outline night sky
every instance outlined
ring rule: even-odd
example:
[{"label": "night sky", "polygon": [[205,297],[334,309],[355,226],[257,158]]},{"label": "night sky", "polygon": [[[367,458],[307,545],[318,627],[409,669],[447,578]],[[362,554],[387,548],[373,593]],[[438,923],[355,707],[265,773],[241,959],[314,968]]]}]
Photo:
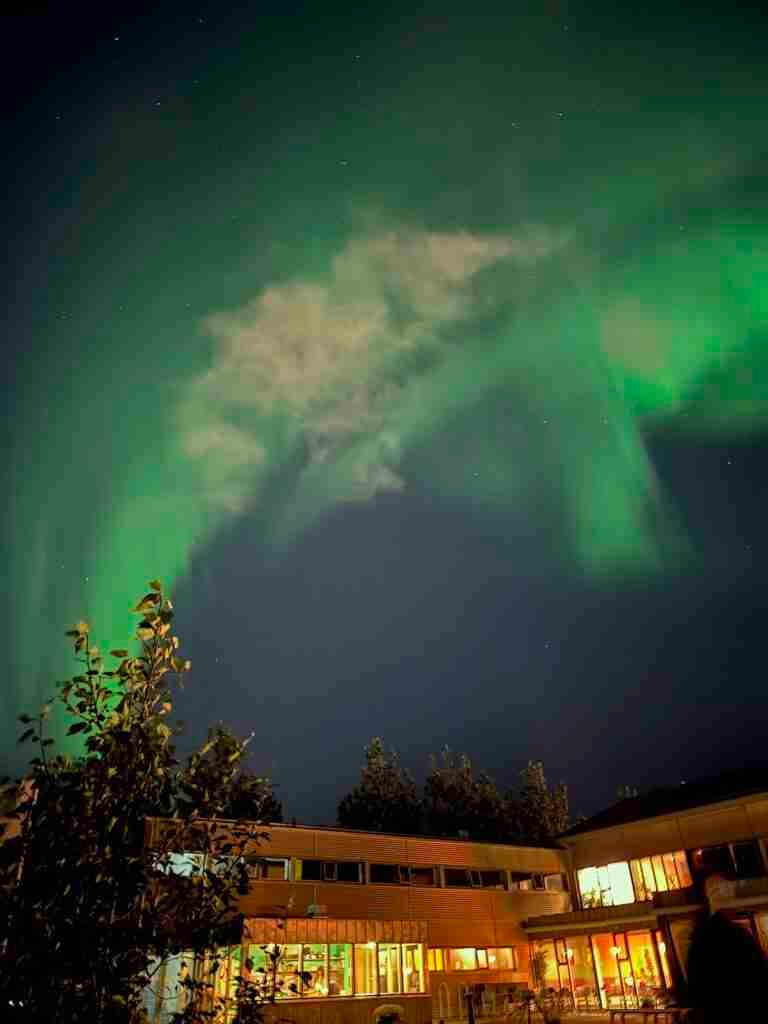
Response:
[{"label": "night sky", "polygon": [[35,708],[73,668],[62,631],[84,616],[105,648],[126,644],[131,604],[154,575],[170,586],[192,675],[174,705],[194,742],[218,719],[254,736],[252,768],[272,774],[289,818],[327,823],[358,773],[364,742],[379,734],[419,777],[443,743],[467,753],[506,786],[532,757],[570,785],[574,811],[591,813],[610,801],[621,782],[644,787],[704,775],[762,758],[768,722],[765,669],[768,478],[768,75],[764,57],[765,21],[733,5],[559,3],[439,4],[113,5],[99,14],[72,3],[2,18],[7,278],[3,569],[6,666],[0,762],[20,773],[30,748],[16,748],[14,716]]}]

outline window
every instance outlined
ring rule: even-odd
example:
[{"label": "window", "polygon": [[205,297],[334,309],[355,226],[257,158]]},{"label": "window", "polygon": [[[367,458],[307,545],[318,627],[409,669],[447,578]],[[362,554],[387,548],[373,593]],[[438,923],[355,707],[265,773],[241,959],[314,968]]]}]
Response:
[{"label": "window", "polygon": [[435,971],[442,972],[446,970],[445,963],[444,950],[441,948],[436,948],[428,950],[428,965],[430,971]]},{"label": "window", "polygon": [[692,885],[687,863],[687,859],[684,851],[676,851],[668,853],[632,860],[630,866],[636,899],[640,901],[649,900],[655,892],[674,891]]},{"label": "window", "polygon": [[476,952],[475,948],[455,948],[447,950],[448,956],[448,970],[453,971],[473,970],[477,969],[477,965]]},{"label": "window", "polygon": [[391,864],[372,864],[370,866],[370,882],[374,884],[384,884],[399,883],[400,879],[399,869],[399,865]]},{"label": "window", "polygon": [[410,993],[425,992],[422,944],[416,943],[409,943],[402,946],[403,963],[404,991]]},{"label": "window", "polygon": [[303,944],[302,949],[301,976],[301,995],[307,997],[317,997],[327,995],[329,991],[327,962],[327,946],[323,944]]},{"label": "window", "polygon": [[444,868],[445,886],[458,887],[468,886],[471,884],[468,869],[460,868]]},{"label": "window", "polygon": [[353,991],[352,980],[352,945],[344,943],[332,944],[329,947],[328,995],[332,996],[339,995],[351,995]]},{"label": "window", "polygon": [[490,948],[487,950],[489,968],[500,970],[517,970],[517,962],[514,948],[510,947],[503,947],[501,948]]},{"label": "window", "polygon": [[475,872],[479,877],[479,884],[484,888],[506,889],[504,872],[497,870],[489,870]]},{"label": "window", "polygon": [[411,866],[410,871],[410,884],[421,886],[435,886],[435,868],[430,866],[428,867],[419,867]]},{"label": "window", "polygon": [[365,944],[355,944],[354,949],[355,977],[355,988],[356,994],[376,994],[377,990],[376,963],[376,943],[372,941]]},{"label": "window", "polygon": [[402,992],[400,953],[400,945],[396,943],[378,943],[378,960],[379,994],[386,994]]},{"label": "window", "polygon": [[252,878],[263,880],[288,880],[290,863],[288,859],[284,858],[259,858],[249,862],[249,873]]},{"label": "window", "polygon": [[307,880],[329,882],[342,882],[359,884],[362,880],[362,864],[358,862],[307,860],[302,860],[300,879]]},{"label": "window", "polygon": [[483,969],[487,969],[489,965],[488,958],[488,953],[487,949],[476,949],[476,953],[478,968]]},{"label": "window", "polygon": [[742,878],[762,877],[765,873],[760,851],[755,841],[732,843],[732,850],[735,868],[737,877]]},{"label": "window", "polygon": [[277,998],[290,998],[301,993],[300,978],[300,962],[301,946],[297,944],[287,944],[280,947],[280,957],[277,964],[276,978]]},{"label": "window", "polygon": [[563,891],[565,890],[563,875],[561,874],[553,874],[551,875],[546,875],[544,879],[546,889],[552,891]]},{"label": "window", "polygon": [[188,877],[202,873],[204,861],[204,855],[200,853],[184,852],[174,852],[169,855],[168,862],[165,873]]},{"label": "window", "polygon": [[533,888],[532,875],[528,873],[512,872],[510,874],[510,889],[529,890]]},{"label": "window", "polygon": [[577,872],[578,883],[582,904],[585,908],[626,904],[636,901],[628,862],[616,862],[602,866],[583,868]]}]

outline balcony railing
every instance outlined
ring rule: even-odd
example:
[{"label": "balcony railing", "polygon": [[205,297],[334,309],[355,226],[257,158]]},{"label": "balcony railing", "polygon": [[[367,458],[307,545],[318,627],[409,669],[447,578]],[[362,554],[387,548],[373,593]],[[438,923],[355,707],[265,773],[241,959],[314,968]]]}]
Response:
[{"label": "balcony railing", "polygon": [[635,917],[639,919],[653,917],[655,912],[654,904],[650,901],[645,901],[614,906],[591,908],[562,913],[530,917],[523,923],[526,928],[534,928],[545,927],[549,929],[553,927],[598,924]]},{"label": "balcony railing", "polygon": [[737,900],[768,900],[768,877],[731,880],[718,879],[710,884],[708,891],[710,905],[715,908]]}]

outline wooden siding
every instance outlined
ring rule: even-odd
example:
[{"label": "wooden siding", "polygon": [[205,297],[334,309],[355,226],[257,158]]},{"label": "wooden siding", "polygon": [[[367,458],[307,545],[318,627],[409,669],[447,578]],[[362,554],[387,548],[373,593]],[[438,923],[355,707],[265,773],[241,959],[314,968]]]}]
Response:
[{"label": "wooden siding", "polygon": [[244,941],[262,944],[270,943],[331,942],[365,943],[370,941],[395,942],[428,942],[428,922],[407,920],[389,921],[342,919],[290,919],[286,920],[259,918],[246,919],[244,926]]},{"label": "wooden siding", "polygon": [[720,810],[713,810],[685,816],[680,818],[680,827],[685,846],[689,848],[751,836],[751,824],[744,805]]},{"label": "wooden siding", "polygon": [[690,849],[743,839],[768,837],[768,800],[760,795],[739,800],[726,801],[659,817],[571,837],[564,840],[570,852],[573,869],[681,849]]},{"label": "wooden siding", "polygon": [[756,800],[747,802],[746,807],[747,816],[750,822],[752,833],[757,836],[768,836],[768,800]]}]

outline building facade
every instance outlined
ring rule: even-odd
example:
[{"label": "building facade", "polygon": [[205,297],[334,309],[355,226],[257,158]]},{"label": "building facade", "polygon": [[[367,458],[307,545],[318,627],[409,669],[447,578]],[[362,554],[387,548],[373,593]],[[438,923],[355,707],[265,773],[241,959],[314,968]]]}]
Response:
[{"label": "building facade", "polygon": [[[567,852],[557,848],[516,846],[349,831],[344,829],[274,825],[252,861],[250,890],[238,907],[246,918],[242,944],[227,951],[217,981],[218,994],[230,1002],[224,1019],[234,1014],[235,977],[265,969],[272,944],[281,946],[280,971],[284,991],[275,1008],[278,1017],[302,1024],[367,1024],[391,1007],[409,1024],[466,1017],[468,994],[481,1015],[500,1012],[513,991],[530,986],[529,940],[522,923],[527,917],[566,912],[571,906],[567,890]],[[193,967],[192,957],[179,957],[162,972],[146,1005],[152,1023],[168,1020],[184,995],[177,982]],[[180,853],[177,870],[194,871],[194,859]],[[290,979],[299,978],[295,991],[289,991]]]},{"label": "building facade", "polygon": [[575,1009],[657,1006],[671,988],[683,978],[692,931],[699,917],[719,910],[746,929],[768,954],[768,792],[757,791],[727,797],[728,787],[703,785],[673,789],[625,800],[561,837],[567,856],[573,906],[569,912],[529,916],[525,923],[535,965],[538,959],[546,985],[565,992]]}]

